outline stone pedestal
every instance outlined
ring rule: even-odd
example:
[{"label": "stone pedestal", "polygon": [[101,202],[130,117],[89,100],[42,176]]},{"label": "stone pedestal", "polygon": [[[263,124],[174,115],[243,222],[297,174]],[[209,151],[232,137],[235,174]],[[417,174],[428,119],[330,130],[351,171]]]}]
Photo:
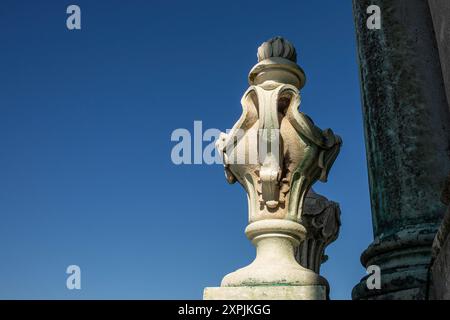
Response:
[{"label": "stone pedestal", "polygon": [[322,285],[326,287],[328,284],[326,280],[318,274],[313,271],[302,266],[296,261],[295,252],[300,243],[305,237],[306,231],[304,227],[298,223],[287,220],[277,219],[269,219],[257,221],[252,223],[246,228],[245,232],[248,237],[256,247],[256,259],[249,265],[225,276],[221,285],[225,287],[250,286],[256,286],[266,284],[296,286],[309,285]]},{"label": "stone pedestal", "polygon": [[[447,174],[450,170],[450,118],[433,24],[427,0],[353,0],[362,91],[362,97],[374,236],[374,241],[362,255],[361,260],[365,268],[375,264],[381,268],[381,290],[368,290],[365,277],[353,290],[353,299],[425,299],[432,242],[446,209],[440,201],[440,193]],[[381,10],[381,30],[367,28],[367,8],[371,5],[378,5]]]},{"label": "stone pedestal", "polygon": [[[228,134],[222,133],[217,143],[217,147],[223,159],[227,179],[229,183],[239,182],[247,193],[248,199],[248,217],[249,223],[245,231],[247,237],[256,246],[256,257],[251,264],[227,275],[223,279],[220,288],[206,288],[204,299],[325,299],[328,295],[328,282],[315,271],[304,267],[296,259],[299,245],[307,238],[307,231],[302,223],[305,197],[311,187],[317,180],[326,181],[328,173],[339,152],[342,140],[329,129],[323,131],[314,125],[311,119],[298,110],[300,103],[300,89],[304,86],[306,79],[303,71],[297,64],[296,50],[287,40],[277,37],[262,44],[258,50],[258,63],[250,70],[249,79],[250,86],[242,98],[243,114]],[[310,251],[321,258],[323,250]]]},{"label": "stone pedestal", "polygon": [[240,287],[217,287],[205,288],[203,296],[205,300],[327,300],[327,286],[242,286]]}]

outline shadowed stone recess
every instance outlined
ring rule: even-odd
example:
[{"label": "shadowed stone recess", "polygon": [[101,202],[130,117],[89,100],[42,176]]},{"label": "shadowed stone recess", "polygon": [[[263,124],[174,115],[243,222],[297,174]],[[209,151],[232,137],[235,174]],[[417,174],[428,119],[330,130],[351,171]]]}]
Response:
[{"label": "shadowed stone recess", "polygon": [[314,192],[312,187],[306,196],[303,211],[301,224],[306,228],[306,239],[301,243],[296,252],[296,259],[302,266],[320,274],[320,268],[321,264],[327,261],[328,257],[325,253],[326,247],[338,238],[341,221],[340,219],[341,211],[338,203],[329,200],[325,197]]},{"label": "shadowed stone recess", "polygon": [[450,102],[450,1],[446,0],[428,0],[429,5],[431,10],[435,32],[436,37],[439,50],[443,76],[446,89],[447,101]]},{"label": "shadowed stone recess", "polygon": [[449,176],[442,194],[441,200],[448,208],[446,214],[435,238],[432,249],[432,260],[430,270],[430,274],[431,278],[429,292],[430,293],[429,298],[433,300],[450,300],[450,176]]}]

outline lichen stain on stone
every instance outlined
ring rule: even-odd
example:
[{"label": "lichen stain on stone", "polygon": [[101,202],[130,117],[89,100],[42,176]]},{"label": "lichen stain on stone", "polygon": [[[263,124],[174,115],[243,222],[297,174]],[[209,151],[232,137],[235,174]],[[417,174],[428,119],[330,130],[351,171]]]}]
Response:
[{"label": "lichen stain on stone", "polygon": [[[429,222],[433,222],[443,209],[439,202],[429,201],[438,195],[438,188],[429,171],[436,170],[436,150],[448,148],[448,137],[445,141],[446,128],[443,123],[444,132],[434,123],[430,111],[428,93],[424,91],[423,79],[417,69],[422,62],[417,60],[417,33],[406,30],[398,23],[399,17],[395,16],[392,2],[384,0],[376,1],[355,1],[354,6],[359,44],[358,52],[361,68],[362,98],[364,114],[367,156],[374,221],[374,231],[376,235],[393,231],[404,225],[415,224],[418,216]],[[382,9],[382,29],[374,31],[366,28],[366,8],[371,4],[378,4]]]}]

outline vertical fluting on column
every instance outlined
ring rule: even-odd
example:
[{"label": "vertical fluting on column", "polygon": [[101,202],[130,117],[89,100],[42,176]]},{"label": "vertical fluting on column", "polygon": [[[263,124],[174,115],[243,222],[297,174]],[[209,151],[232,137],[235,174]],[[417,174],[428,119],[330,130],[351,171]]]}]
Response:
[{"label": "vertical fluting on column", "polygon": [[[353,290],[353,299],[424,299],[432,242],[445,210],[440,200],[440,193],[447,174],[450,170],[450,119],[432,21],[427,1],[419,0],[353,0],[360,72],[361,89],[373,225],[374,241],[362,255],[361,259],[363,266],[378,265],[381,269],[381,289],[368,290],[365,277]],[[381,9],[381,29],[367,29],[367,8],[371,5],[378,5]]]}]

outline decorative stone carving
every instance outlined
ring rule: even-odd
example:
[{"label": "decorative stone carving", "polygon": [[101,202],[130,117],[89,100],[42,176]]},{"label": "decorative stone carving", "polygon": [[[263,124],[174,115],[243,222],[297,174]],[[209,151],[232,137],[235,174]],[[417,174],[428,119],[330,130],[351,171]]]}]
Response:
[{"label": "decorative stone carving", "polygon": [[[432,243],[446,209],[439,199],[443,181],[450,170],[450,117],[436,37],[428,1],[420,0],[393,1],[389,0],[353,0],[353,6],[360,73],[368,172],[374,240],[360,256],[364,269],[376,264],[381,270],[381,290],[372,290],[367,287],[368,274],[353,289],[352,295],[353,299],[389,299],[426,300],[426,284],[428,280]],[[367,26],[367,8],[375,3],[382,9],[382,29],[370,31]]]},{"label": "decorative stone carving", "polygon": [[307,232],[306,239],[302,242],[297,250],[296,255],[297,261],[304,267],[314,271],[319,274],[321,264],[326,261],[328,257],[324,253],[327,246],[337,239],[341,223],[340,218],[341,211],[338,203],[329,200],[325,197],[316,193],[311,188],[306,197],[301,220],[301,224],[305,227]]},{"label": "decorative stone carving", "polygon": [[[242,98],[243,114],[228,134],[222,133],[217,143],[217,147],[223,158],[227,180],[231,183],[238,181],[248,194],[249,224],[244,232],[257,248],[256,258],[250,265],[228,275],[222,280],[222,287],[273,285],[320,286],[327,286],[326,280],[313,271],[303,267],[295,260],[295,250],[306,237],[307,229],[301,224],[305,197],[312,184],[318,180],[326,181],[328,173],[340,150],[341,138],[328,129],[323,131],[317,127],[309,117],[298,110],[300,103],[300,90],[305,84],[305,73],[296,63],[296,50],[287,40],[277,37],[262,44],[258,50],[258,63],[251,70],[249,76],[250,86]],[[304,220],[310,221],[309,217]]]}]

